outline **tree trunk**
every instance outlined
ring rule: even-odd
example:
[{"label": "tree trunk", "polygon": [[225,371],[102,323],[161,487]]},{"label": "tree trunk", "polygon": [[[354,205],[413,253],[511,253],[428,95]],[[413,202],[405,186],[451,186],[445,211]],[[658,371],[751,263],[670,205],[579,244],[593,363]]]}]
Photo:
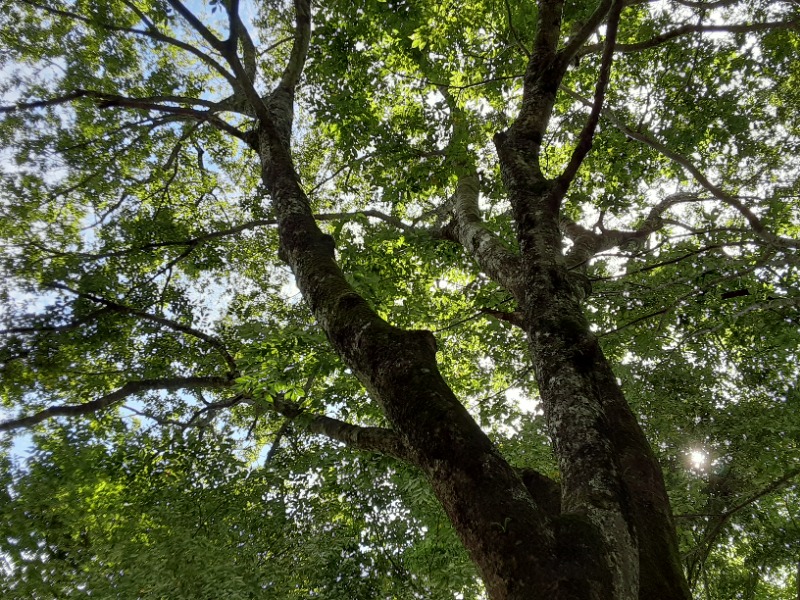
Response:
[{"label": "tree trunk", "polygon": [[[263,180],[271,191],[279,223],[281,254],[293,269],[299,287],[336,351],[377,401],[405,445],[410,461],[423,471],[484,580],[491,600],[570,599],[630,599],[639,596],[639,570],[642,562],[642,590],[659,589],[658,598],[684,598],[681,571],[661,564],[675,546],[661,475],[586,322],[561,258],[556,221],[551,216],[535,225],[549,236],[548,252],[533,253],[535,259],[525,264],[524,284],[516,292],[524,313],[549,427],[562,472],[562,511],[556,515],[549,500],[554,484],[542,476],[522,478],[497,451],[442,378],[435,361],[436,343],[429,331],[403,331],[383,321],[349,285],[335,262],[333,240],[319,230],[295,173],[287,145],[271,132],[260,132]],[[637,469],[631,484],[619,475],[627,468]],[[652,585],[649,579],[656,572],[672,578]],[[643,518],[659,518],[655,526],[643,527]],[[655,531],[663,533],[651,542],[644,537]],[[663,544],[666,551],[654,552],[651,547]]]},{"label": "tree trunk", "polygon": [[526,144],[517,141],[513,127],[509,133],[495,137],[501,168],[514,213],[523,271],[522,283],[515,294],[528,338],[548,429],[561,472],[562,513],[585,516],[606,544],[617,597],[686,599],[690,597],[678,553],[677,538],[661,469],[582,311],[581,303],[587,289],[581,275],[568,271],[563,255],[558,206],[551,201],[554,182],[545,180],[526,153]]}]

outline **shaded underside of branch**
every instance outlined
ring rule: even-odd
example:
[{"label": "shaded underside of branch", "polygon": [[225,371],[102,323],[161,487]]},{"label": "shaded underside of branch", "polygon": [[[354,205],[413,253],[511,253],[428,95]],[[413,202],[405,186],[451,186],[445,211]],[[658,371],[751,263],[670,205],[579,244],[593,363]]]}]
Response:
[{"label": "shaded underside of branch", "polygon": [[[754,233],[770,244],[791,248],[800,248],[800,240],[785,237],[774,234],[762,223],[761,219],[738,198],[730,194],[720,187],[711,182],[703,172],[695,166],[689,158],[672,150],[664,143],[659,141],[651,134],[630,127],[611,110],[607,108],[602,110],[602,115],[625,135],[650,147],[682,167],[693,176],[697,183],[717,199],[738,211],[746,220]],[[590,100],[570,90],[561,88],[566,94],[588,106],[593,105]]]},{"label": "shaded underside of branch", "polygon": [[228,387],[231,383],[228,378],[210,376],[205,377],[167,378],[141,380],[128,382],[118,389],[101,397],[89,402],[78,404],[57,405],[42,410],[29,416],[12,419],[0,423],[0,431],[9,431],[22,428],[29,428],[48,419],[60,416],[86,416],[114,406],[128,397],[148,391],[174,391],[182,389],[196,389],[200,388],[217,389]]},{"label": "shaded underside of branch", "polygon": [[[649,39],[630,43],[618,44],[614,50],[618,53],[633,53],[655,48],[675,39],[687,35],[697,33],[738,33],[759,32],[786,29],[795,29],[800,27],[800,20],[791,20],[789,21],[781,21],[754,23],[746,23],[723,25],[686,24],[664,32]],[[603,50],[603,44],[593,44],[582,47],[575,55],[582,56]]]}]

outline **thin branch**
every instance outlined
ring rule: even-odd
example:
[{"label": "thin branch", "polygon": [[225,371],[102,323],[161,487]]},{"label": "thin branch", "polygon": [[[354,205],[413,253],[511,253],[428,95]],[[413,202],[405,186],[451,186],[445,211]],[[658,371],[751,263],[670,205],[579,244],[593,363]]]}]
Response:
[{"label": "thin branch", "polygon": [[618,333],[637,324],[657,316],[664,315],[673,309],[674,305],[668,307],[646,314],[636,318],[613,329],[598,334],[597,337],[602,338]]},{"label": "thin branch", "polygon": [[59,105],[67,103],[79,98],[86,97],[83,92],[79,91],[55,98],[51,99],[47,99],[30,102],[23,102],[7,106],[0,106],[0,114],[11,114],[16,112]]},{"label": "thin branch", "polygon": [[513,24],[512,12],[509,0],[504,0],[504,3],[509,30],[511,34],[514,39],[516,44],[523,52],[530,61],[531,55],[530,51],[527,48],[522,42]]},{"label": "thin branch", "polygon": [[[775,311],[784,308],[795,308],[800,307],[800,297],[771,297],[764,301],[751,304],[734,313],[729,315],[728,319],[733,321],[752,312],[768,310]],[[716,332],[727,326],[723,323],[718,325],[697,330],[686,335],[683,339],[686,341],[696,337]],[[738,296],[728,296],[729,298]]]},{"label": "thin branch", "polygon": [[56,289],[63,290],[107,307],[116,312],[133,316],[161,325],[173,330],[192,336],[205,342],[215,348],[224,359],[232,374],[238,373],[238,367],[235,360],[220,339],[168,318],[155,315],[136,309],[87,293],[75,290],[66,285],[58,283],[53,283],[46,286]]},{"label": "thin branch", "polygon": [[53,406],[28,416],[0,422],[0,431],[10,431],[22,428],[28,428],[51,418],[61,416],[81,416],[91,414],[112,407],[128,397],[139,393],[158,390],[169,391],[194,388],[222,388],[230,386],[230,379],[210,376],[203,377],[169,378],[132,381],[125,384],[120,388],[95,400],[80,404]]},{"label": "thin branch", "polygon": [[714,545],[714,543],[721,533],[723,528],[734,514],[745,508],[762,497],[779,489],[788,483],[800,474],[800,469],[793,469],[761,490],[750,496],[722,514],[718,516],[714,525],[703,535],[703,539],[699,543],[700,548],[695,550],[696,553],[699,549],[700,556],[696,563],[696,568],[702,568]]},{"label": "thin branch", "polygon": [[[745,219],[755,233],[768,243],[791,248],[800,248],[800,240],[779,236],[770,232],[757,216],[741,201],[710,181],[692,162],[689,158],[669,149],[664,143],[658,141],[653,136],[632,128],[627,125],[609,109],[605,108],[601,112],[604,117],[626,135],[631,138],[647,145],[682,167],[691,174],[700,185],[719,200],[737,210]],[[587,105],[592,105],[589,100],[570,90],[562,88],[567,95],[582,102]]]},{"label": "thin branch", "polygon": [[781,477],[770,483],[761,490],[741,501],[723,513],[722,517],[727,519],[761,498],[779,489],[800,475],[800,468],[796,468],[789,471]]},{"label": "thin branch", "polygon": [[279,449],[282,440],[291,427],[292,419],[285,419],[276,433],[269,450],[265,458],[265,465],[272,462]]},{"label": "thin branch", "polygon": [[[165,34],[149,24],[146,30],[118,26],[108,23],[103,23],[76,13],[62,9],[58,9],[30,0],[18,0],[48,13],[82,22],[93,27],[99,26],[109,31],[124,33],[145,37],[179,48],[201,60],[226,79],[231,86],[236,90],[236,80],[222,65],[206,53],[192,45]],[[140,11],[133,11],[141,18]],[[150,23],[149,20],[142,19],[146,23]],[[125,4],[130,7],[130,3]]]},{"label": "thin branch", "polygon": [[[101,260],[109,258],[116,258],[139,252],[145,252],[161,248],[178,247],[195,247],[205,242],[220,238],[236,235],[249,230],[277,225],[277,219],[256,219],[222,230],[201,234],[195,237],[181,240],[154,242],[122,249],[96,253],[80,252],[66,252],[55,250],[39,244],[35,246],[40,250],[55,256],[76,256],[88,260]],[[363,216],[379,219],[405,232],[418,234],[428,231],[403,222],[400,218],[377,210],[367,209],[368,210],[340,213],[325,213],[313,215],[317,221],[330,221],[345,220]]]},{"label": "thin branch", "polygon": [[209,403],[201,399],[205,406],[193,414],[188,421],[182,424],[183,429],[200,426],[201,427],[210,422],[219,411],[239,405],[247,399],[242,393],[216,402]]},{"label": "thin branch", "polygon": [[623,5],[623,0],[613,0],[608,17],[607,31],[604,50],[590,114],[578,138],[578,142],[564,171],[557,179],[549,195],[548,202],[552,207],[559,207],[561,202],[583,161],[592,147],[593,139],[600,117],[607,88],[609,82],[619,22]]},{"label": "thin branch", "polygon": [[[632,43],[618,44],[614,50],[619,53],[632,53],[654,48],[674,39],[688,34],[717,32],[726,33],[742,33],[768,31],[782,29],[796,29],[800,24],[800,20],[783,21],[721,25],[686,24],[664,32],[647,40]],[[603,44],[593,44],[582,47],[576,53],[577,57],[597,52],[603,48]]]},{"label": "thin branch", "polygon": [[[599,338],[609,336],[656,316],[661,316],[661,320],[655,331],[660,331],[665,317],[690,298],[706,295],[710,289],[717,288],[723,282],[741,278],[744,275],[764,266],[769,260],[763,258],[741,270],[728,274],[715,280],[704,288],[692,287],[691,291],[676,298],[666,307],[636,318],[614,329],[598,334]],[[767,302],[751,305],[729,317],[729,319],[735,319],[748,313],[758,309],[792,306],[798,306],[800,298],[773,298]],[[719,330],[723,325],[701,329],[682,336],[682,343],[686,343],[692,338]]]},{"label": "thin branch", "polygon": [[591,278],[591,281],[608,281],[620,279],[663,267],[668,265],[675,264],[687,259],[705,252],[709,252],[726,247],[724,244],[713,244],[715,245],[706,246],[686,253],[675,258],[648,265],[639,269],[627,272],[622,274]]},{"label": "thin branch", "polygon": [[40,325],[42,326],[12,327],[0,330],[0,335],[12,335],[19,334],[23,335],[40,333],[57,334],[72,331],[90,322],[111,311],[109,307],[106,307],[92,312],[81,318],[64,325],[56,326]]},{"label": "thin branch", "polygon": [[[0,114],[8,114],[21,111],[60,105],[84,98],[95,100],[100,108],[118,107],[157,112],[199,122],[205,122],[242,140],[247,141],[247,134],[218,117],[216,113],[225,109],[222,105],[205,100],[178,96],[157,96],[138,98],[132,98],[114,94],[90,90],[78,90],[53,98],[0,107]],[[199,110],[183,106],[174,106],[162,104],[161,102],[192,104],[209,107],[208,110]]]},{"label": "thin branch", "polygon": [[154,22],[134,3],[129,0],[122,0],[122,3],[132,11],[145,25],[150,30],[156,30],[156,26]]}]

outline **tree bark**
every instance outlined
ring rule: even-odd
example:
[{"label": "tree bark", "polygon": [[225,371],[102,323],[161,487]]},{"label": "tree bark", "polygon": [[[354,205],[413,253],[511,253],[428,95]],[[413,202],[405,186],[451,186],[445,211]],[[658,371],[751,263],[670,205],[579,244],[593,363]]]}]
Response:
[{"label": "tree bark", "polygon": [[[518,229],[519,259],[502,249],[480,228],[476,182],[462,176],[453,235],[477,256],[516,298],[528,338],[547,421],[561,473],[559,502],[552,498],[559,485],[529,471],[524,477],[503,458],[441,377],[436,360],[436,341],[429,331],[404,331],[384,321],[348,283],[335,260],[335,241],[319,229],[294,167],[290,149],[293,85],[280,85],[261,109],[260,126],[254,133],[253,146],[260,156],[262,180],[271,194],[280,237],[280,255],[290,266],[305,300],[334,348],[380,406],[401,442],[408,461],[423,472],[480,573],[491,600],[631,600],[649,595],[667,600],[687,600],[689,596],[677,557],[677,546],[661,472],[581,310],[582,293],[568,269],[561,248],[558,204],[552,200],[553,182],[543,179],[538,163],[539,148],[565,66],[555,55],[562,4],[557,0],[541,0],[542,15],[535,48],[526,76],[522,110],[514,127],[495,138],[501,169]],[[300,42],[293,56],[305,53]]]},{"label": "tree bark", "polygon": [[515,130],[495,137],[503,175],[512,204],[522,260],[523,284],[514,292],[528,338],[548,428],[561,471],[562,513],[585,516],[609,548],[608,567],[612,574],[617,597],[686,599],[690,596],[680,562],[674,525],[661,469],[583,313],[581,303],[585,293],[582,283],[569,271],[562,250],[558,207],[549,200],[552,183],[537,175],[539,170],[518,168],[527,163],[515,139]]}]

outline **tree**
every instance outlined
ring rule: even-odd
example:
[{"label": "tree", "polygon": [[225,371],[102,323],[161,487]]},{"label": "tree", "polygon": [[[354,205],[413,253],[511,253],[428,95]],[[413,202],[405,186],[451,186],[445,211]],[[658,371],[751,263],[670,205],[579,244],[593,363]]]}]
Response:
[{"label": "tree", "polygon": [[[2,338],[4,432],[33,430],[36,450],[28,466],[7,464],[4,517],[5,592],[15,597],[59,597],[90,593],[108,597],[479,597],[478,574],[491,600],[585,598],[598,599],[728,597],[735,588],[755,598],[787,595],[797,540],[797,329],[800,123],[798,5],[788,0],[533,2],[370,0],[327,3],[152,0],[23,0],[3,5],[3,146],[4,328]],[[535,398],[535,409],[523,410],[519,398]]]}]

